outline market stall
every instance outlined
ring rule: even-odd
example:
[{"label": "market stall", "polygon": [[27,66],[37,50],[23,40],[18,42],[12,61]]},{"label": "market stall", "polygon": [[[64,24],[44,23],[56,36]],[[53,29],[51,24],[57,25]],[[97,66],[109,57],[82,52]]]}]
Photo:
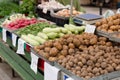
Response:
[{"label": "market stall", "polygon": [[[37,5],[37,10],[36,7],[33,9],[36,9],[40,17],[35,18],[21,13],[15,13],[10,15],[1,21],[0,32],[0,37],[5,43],[9,45],[10,46],[6,46],[3,42],[0,42],[0,54],[11,67],[25,80],[106,80],[119,79],[120,75],[120,55],[119,40],[120,14],[118,13],[107,18],[103,18],[102,16],[98,15],[90,14],[86,14],[83,12],[78,11],[73,7],[69,8],[55,1],[51,2],[47,2],[40,4]],[[73,18],[72,23],[75,22],[74,19],[76,17],[84,20],[81,24],[79,20],[78,24],[79,22],[81,25],[76,24],[69,24],[69,19]],[[68,22],[61,22],[66,19],[67,19]],[[56,4],[57,7],[53,7],[53,4]],[[91,24],[87,23],[88,21],[92,21]],[[71,12],[73,14],[70,14],[70,10]],[[29,14],[29,9],[28,12]],[[85,21],[86,18],[86,23]]]}]

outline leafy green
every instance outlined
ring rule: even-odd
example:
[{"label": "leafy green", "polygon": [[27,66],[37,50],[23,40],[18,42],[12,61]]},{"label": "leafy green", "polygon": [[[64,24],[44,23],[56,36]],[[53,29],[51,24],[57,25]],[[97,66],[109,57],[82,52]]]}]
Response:
[{"label": "leafy green", "polygon": [[36,0],[23,0],[23,2],[20,6],[20,12],[22,13],[26,13],[30,15],[31,17],[31,15],[35,15],[35,10],[34,12],[35,8]]},{"label": "leafy green", "polygon": [[[0,16],[4,16],[2,17],[12,14],[10,13],[15,13],[19,12],[19,5],[18,5],[10,0],[11,1],[8,0],[4,0],[6,1],[0,1]],[[7,3],[7,1],[8,1],[8,2]]]}]

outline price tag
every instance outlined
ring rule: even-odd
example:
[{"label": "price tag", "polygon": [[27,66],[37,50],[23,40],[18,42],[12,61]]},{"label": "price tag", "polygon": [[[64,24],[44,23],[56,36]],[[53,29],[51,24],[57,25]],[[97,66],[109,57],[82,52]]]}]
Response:
[{"label": "price tag", "polygon": [[12,43],[15,48],[16,46],[17,34],[16,36],[13,32],[12,34]]},{"label": "price tag", "polygon": [[7,30],[3,28],[2,33],[2,37],[3,41],[5,41],[6,43],[7,39],[7,35],[6,34]]},{"label": "price tag", "polygon": [[[60,69],[56,68],[57,67],[52,66],[49,64],[45,62],[44,65],[45,65],[44,74],[44,80],[58,80],[58,76]],[[53,77],[53,75],[54,75],[54,76]]]},{"label": "price tag", "polygon": [[65,79],[68,80],[73,80],[75,79],[69,78]]},{"label": "price tag", "polygon": [[46,15],[47,11],[47,8],[44,8],[43,10],[43,14],[44,12]]},{"label": "price tag", "polygon": [[96,28],[94,25],[86,25],[85,32],[88,33],[94,33]]},{"label": "price tag", "polygon": [[39,57],[37,56],[31,52],[31,65],[30,66],[33,71],[37,74],[37,66]]},{"label": "price tag", "polygon": [[24,49],[24,45],[25,41],[20,38],[18,41],[18,48],[16,53],[20,54],[25,55]]}]

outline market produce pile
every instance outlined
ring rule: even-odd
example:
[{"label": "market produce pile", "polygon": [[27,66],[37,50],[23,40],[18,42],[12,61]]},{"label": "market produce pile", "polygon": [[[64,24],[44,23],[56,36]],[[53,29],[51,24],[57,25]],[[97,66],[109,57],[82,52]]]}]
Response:
[{"label": "market produce pile", "polygon": [[64,36],[58,39],[54,40],[46,41],[44,44],[37,46],[34,47],[35,51],[38,52],[39,55],[41,55],[50,61],[56,61],[65,68],[78,76],[87,79],[92,78],[98,76],[115,71],[119,71],[120,69],[120,48],[116,46],[115,46],[109,41],[104,37],[97,37],[96,35],[88,33],[84,33],[80,35],[70,34],[64,35]]},{"label": "market produce pile", "polygon": [[65,6],[56,1],[50,1],[48,2],[43,2],[43,3],[38,5],[38,8],[43,9],[51,10],[52,8],[53,10],[65,8]]},{"label": "market produce pile", "polygon": [[31,18],[27,17],[23,14],[14,14],[9,17],[10,18],[5,19],[5,20],[2,24],[2,26],[7,28],[11,30],[16,30],[20,28],[26,27],[27,25],[34,24],[38,22],[41,22],[35,18]]},{"label": "market produce pile", "polygon": [[109,33],[116,32],[120,32],[120,14],[116,14],[107,18],[102,19],[101,21],[97,22],[96,23],[97,30],[103,31]]},{"label": "market produce pile", "polygon": [[[63,17],[70,17],[70,10],[68,9],[65,9],[61,10],[55,13],[55,15]],[[73,14],[72,12],[73,16],[75,16],[80,14],[84,14],[83,13],[75,10],[75,7],[73,10]]]},{"label": "market produce pile", "polygon": [[66,23],[65,28],[61,27],[57,27],[57,26],[46,23],[36,23],[38,24],[34,24],[22,29],[17,32],[18,35],[21,35],[21,38],[28,42],[29,43],[34,46],[37,45],[42,44],[46,41],[49,40],[53,40],[61,37],[66,34],[70,34],[74,33],[75,34],[79,34],[83,32],[85,28],[84,26],[79,27],[72,25],[67,25]]}]

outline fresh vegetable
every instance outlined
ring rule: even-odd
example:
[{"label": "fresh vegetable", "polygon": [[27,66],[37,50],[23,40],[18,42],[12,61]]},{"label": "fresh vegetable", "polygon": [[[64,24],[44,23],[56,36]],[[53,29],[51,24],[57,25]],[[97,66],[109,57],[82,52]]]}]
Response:
[{"label": "fresh vegetable", "polygon": [[73,73],[74,74],[81,77],[82,78],[86,80],[87,80],[94,77],[109,73],[116,71],[120,71],[120,50],[119,46],[113,44],[112,42],[108,41],[108,39],[104,37],[99,37],[93,34],[88,33],[84,33],[80,35],[70,34],[64,35],[64,36],[58,39],[54,40],[47,41],[41,45],[37,46],[34,47],[34,49],[37,53],[50,61],[56,61],[62,66]]},{"label": "fresh vegetable", "polygon": [[105,18],[97,22],[96,23],[97,30],[109,33],[118,32],[120,32],[120,14],[116,14],[107,18]]},{"label": "fresh vegetable", "polygon": [[[39,23],[41,22],[37,23],[32,25],[27,26],[24,28],[18,31],[17,30],[17,34],[21,35],[24,34],[24,35],[31,34],[36,35],[40,32],[45,28],[49,27],[53,28],[51,27],[56,27],[56,25],[52,25],[46,22],[45,24],[45,22],[43,23]],[[42,22],[44,21],[40,21]]]},{"label": "fresh vegetable", "polygon": [[46,40],[48,39],[48,36],[44,33],[40,32],[36,35]]},{"label": "fresh vegetable", "polygon": [[[70,10],[68,9],[65,9],[61,10],[55,13],[55,15],[63,17],[70,17]],[[73,8],[73,14],[72,12],[73,15],[71,16],[77,16],[75,15],[83,14],[83,13],[75,10],[75,8]]]},{"label": "fresh vegetable", "polygon": [[39,42],[38,42],[31,38],[26,35],[22,35],[21,38],[25,40],[27,42],[34,46],[39,45]]}]

